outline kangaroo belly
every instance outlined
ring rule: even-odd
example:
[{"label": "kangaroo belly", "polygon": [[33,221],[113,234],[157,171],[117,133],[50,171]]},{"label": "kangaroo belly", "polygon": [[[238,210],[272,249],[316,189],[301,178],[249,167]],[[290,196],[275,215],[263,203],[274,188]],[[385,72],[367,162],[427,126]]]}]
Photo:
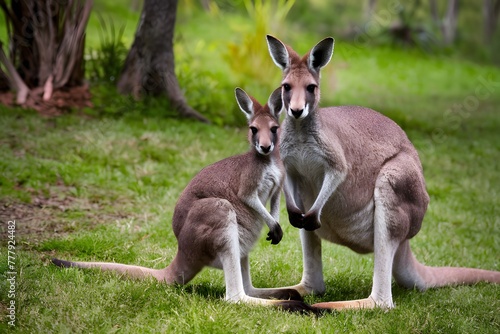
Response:
[{"label": "kangaroo belly", "polygon": [[248,255],[252,249],[259,238],[264,224],[261,220],[256,217],[252,220],[248,220],[253,224],[238,224],[238,236],[240,248],[240,257],[244,257]]},{"label": "kangaroo belly", "polygon": [[335,203],[330,203],[323,209],[320,220],[323,226],[314,232],[321,238],[340,245],[346,246],[356,252],[364,254],[365,253],[373,252],[373,248],[374,236],[373,232],[374,212],[374,202],[371,201],[363,207],[347,216],[339,216],[335,208]]},{"label": "kangaroo belly", "polygon": [[[359,253],[368,253],[373,251],[373,235],[374,207],[373,192],[361,191],[354,189],[343,191],[345,186],[341,185],[337,191],[333,193],[330,199],[323,208],[320,219],[322,227],[315,231],[318,236],[324,239],[334,243],[346,246]],[[303,207],[304,212],[307,212],[314,202],[318,195],[321,185],[321,180],[306,177],[307,174],[301,176],[297,173],[293,179],[298,188],[296,193],[300,196],[300,201]],[[313,170],[309,169],[310,175],[321,175],[321,169]]]}]

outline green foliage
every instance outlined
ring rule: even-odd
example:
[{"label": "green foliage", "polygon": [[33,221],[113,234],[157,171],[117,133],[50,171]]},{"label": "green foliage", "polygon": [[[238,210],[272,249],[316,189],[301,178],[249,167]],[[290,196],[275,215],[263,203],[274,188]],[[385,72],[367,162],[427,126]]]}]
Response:
[{"label": "green foliage", "polygon": [[187,99],[189,104],[198,111],[209,118],[212,122],[218,125],[225,125],[240,126],[245,124],[245,119],[242,115],[237,106],[234,97],[234,88],[237,86],[220,70],[209,68],[200,61],[202,52],[208,47],[205,42],[201,41],[194,48],[190,48],[185,45],[186,42],[177,44],[175,51],[178,60],[176,64],[176,75]]},{"label": "green foliage", "polygon": [[100,25],[99,36],[100,43],[97,49],[89,49],[90,53],[87,58],[87,62],[90,66],[89,73],[89,78],[96,84],[111,84],[115,86],[121,72],[128,51],[123,41],[123,35],[125,27],[123,24],[117,32],[111,15],[108,19],[109,23],[100,15],[98,15]]},{"label": "green foliage", "polygon": [[275,1],[254,1],[246,0],[244,3],[251,21],[251,26],[247,29],[239,29],[237,42],[230,42],[227,46],[227,53],[223,54],[223,58],[236,76],[239,84],[244,87],[251,86],[264,88],[266,92],[270,93],[278,86],[280,74],[276,69],[275,64],[270,60],[265,35],[271,33],[282,35],[285,20],[295,1],[287,1],[283,0]]},{"label": "green foliage", "polygon": [[422,20],[416,15],[416,11],[419,9],[420,1],[416,1],[410,6],[401,5],[394,9],[397,19],[389,26],[380,26],[381,30],[379,36],[373,36],[371,43],[389,43],[394,46],[401,47],[416,47],[428,52],[434,52],[441,44],[434,32],[424,24]]},{"label": "green foliage", "polygon": [[[343,40],[351,43],[362,44],[392,45],[396,47],[409,46],[393,29],[399,26],[407,27],[404,36],[409,36],[413,41],[412,45],[421,48],[425,51],[441,54],[450,54],[479,62],[500,64],[499,50],[500,46],[500,29],[496,29],[495,36],[490,43],[485,43],[483,33],[484,20],[482,15],[483,5],[482,1],[460,1],[456,42],[452,45],[443,49],[441,41],[442,32],[432,17],[428,1],[406,1],[378,0],[372,17],[367,16],[367,1],[313,0],[315,1],[297,1],[291,10],[287,21],[295,26],[297,31],[306,31],[323,36],[328,35],[336,37],[336,41]],[[448,1],[436,1],[438,9],[438,21],[442,19],[446,10]]]},{"label": "green foliage", "polygon": [[350,30],[355,25],[362,19],[363,2],[359,1],[342,1],[320,0],[313,1],[296,1],[290,12],[288,22],[292,22],[300,27],[298,30],[308,30],[319,35],[333,35],[337,38],[346,34],[346,30]]},{"label": "green foliage", "polygon": [[114,1],[102,0],[100,1],[94,1],[92,11],[86,31],[86,48],[97,48],[101,42],[100,34],[102,29],[101,18],[104,17],[114,23],[115,27],[124,27],[123,40],[127,48],[130,47],[134,39],[135,33],[140,17],[143,0],[131,1],[131,4]]}]

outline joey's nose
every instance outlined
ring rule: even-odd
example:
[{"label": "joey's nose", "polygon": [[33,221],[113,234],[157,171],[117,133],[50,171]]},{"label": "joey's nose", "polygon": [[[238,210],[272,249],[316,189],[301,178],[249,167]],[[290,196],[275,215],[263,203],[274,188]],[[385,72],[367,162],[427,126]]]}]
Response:
[{"label": "joey's nose", "polygon": [[260,147],[262,151],[262,152],[266,154],[270,152],[271,148],[271,146],[260,146]]},{"label": "joey's nose", "polygon": [[304,109],[291,109],[291,112],[293,116],[297,119],[302,115]]}]

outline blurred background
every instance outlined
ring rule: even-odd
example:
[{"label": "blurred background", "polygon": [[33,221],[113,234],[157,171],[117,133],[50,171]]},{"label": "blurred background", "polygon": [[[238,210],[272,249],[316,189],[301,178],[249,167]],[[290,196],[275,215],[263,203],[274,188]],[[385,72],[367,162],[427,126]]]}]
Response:
[{"label": "blurred background", "polygon": [[[266,1],[236,0],[187,0],[178,2],[173,40],[175,60],[175,72],[181,89],[189,105],[213,123],[221,125],[244,125],[234,102],[233,91],[236,86],[242,87],[261,101],[265,101],[270,93],[280,82],[280,70],[271,62],[264,36],[271,33],[303,54],[322,38],[330,35],[336,39],[335,51],[332,62],[323,70],[322,104],[361,104],[380,109],[397,109],[398,105],[448,96],[468,94],[477,84],[474,80],[490,67],[494,68],[496,79],[498,75],[500,40],[497,25],[500,8],[500,1],[489,0],[407,1],[381,0],[349,1],[331,0],[291,1],[279,0]],[[91,8],[82,55],[85,59],[83,75],[90,88],[93,104],[90,113],[120,114],[143,108],[127,95],[117,95],[116,86],[139,24],[143,0],[120,1],[96,0]],[[157,109],[148,104],[148,112],[171,115],[165,103],[155,99],[152,105],[159,104]],[[5,51],[9,44],[7,35],[16,30],[0,23],[0,35]],[[47,25],[35,24],[33,30]],[[8,90],[8,85],[2,84],[3,90]]]}]

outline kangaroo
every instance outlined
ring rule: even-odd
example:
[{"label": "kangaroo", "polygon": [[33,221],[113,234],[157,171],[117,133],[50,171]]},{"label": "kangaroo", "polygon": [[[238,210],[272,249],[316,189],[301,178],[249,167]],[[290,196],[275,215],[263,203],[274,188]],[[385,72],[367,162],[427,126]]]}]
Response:
[{"label": "kangaroo", "polygon": [[334,38],[326,38],[314,46],[305,56],[301,57],[291,48],[269,34],[267,40],[269,52],[275,64],[283,71],[282,90],[283,106],[287,114],[281,128],[280,152],[286,171],[284,190],[287,210],[291,225],[299,228],[303,253],[303,274],[301,282],[293,288],[303,295],[310,293],[323,294],[325,287],[322,270],[321,239],[345,246],[360,254],[374,252],[374,269],[372,291],[368,298],[348,301],[318,303],[311,306],[328,309],[394,307],[391,288],[391,272],[399,286],[424,289],[457,284],[473,284],[481,281],[500,283],[500,272],[467,268],[441,267],[430,267],[419,263],[411,252],[409,240],[419,232],[429,201],[419,155],[405,133],[395,122],[374,110],[357,106],[345,106],[318,108],[320,96],[320,69],[327,65],[333,54]]},{"label": "kangaroo", "polygon": [[[236,88],[235,92],[237,103],[248,119],[248,139],[252,147],[247,153],[227,158],[202,169],[190,182],[180,196],[173,214],[173,230],[178,242],[177,254],[169,266],[163,269],[153,269],[132,265],[97,262],[75,262],[53,259],[53,263],[62,267],[93,268],[117,272],[133,278],[145,278],[150,276],[168,284],[186,284],[207,265],[224,270],[226,292],[225,299],[230,302],[240,302],[275,306],[294,311],[309,312],[314,310],[303,302],[299,293],[291,289],[260,289],[254,288],[251,281],[248,255],[258,238],[265,222],[269,229],[267,240],[274,244],[278,244],[282,238],[283,232],[278,222],[279,216],[280,195],[284,176],[284,168],[278,152],[279,116],[282,109],[281,88],[275,90],[271,95],[266,105],[262,106],[240,88]],[[270,213],[265,205],[270,199]],[[275,298],[283,300],[271,300],[263,298]]]}]

